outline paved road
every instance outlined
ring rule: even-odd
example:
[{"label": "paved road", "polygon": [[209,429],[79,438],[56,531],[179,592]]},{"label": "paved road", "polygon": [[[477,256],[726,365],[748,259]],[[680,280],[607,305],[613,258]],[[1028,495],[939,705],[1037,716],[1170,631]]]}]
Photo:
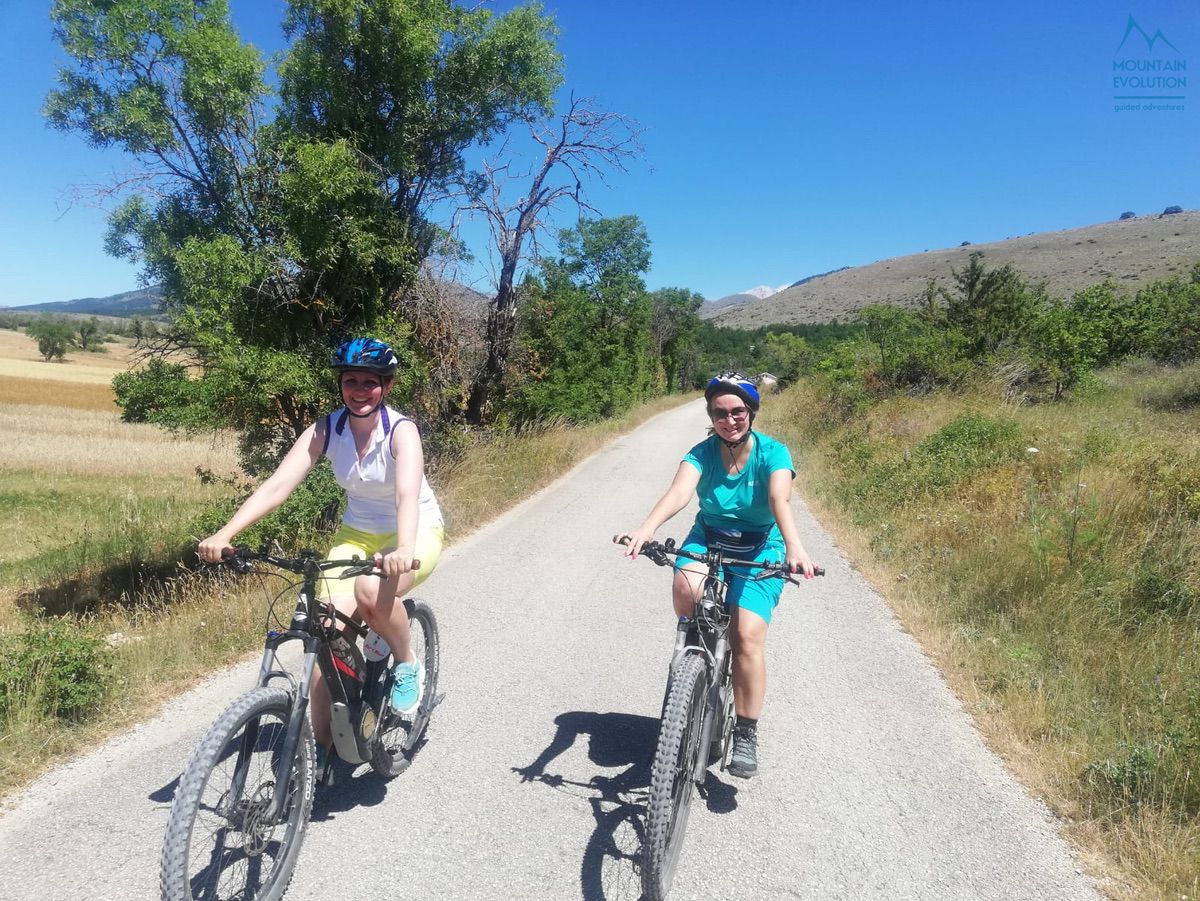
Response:
[{"label": "paved road", "polygon": [[[390,783],[343,767],[336,788],[321,791],[289,898],[423,898],[636,899],[640,820],[673,628],[666,570],[620,558],[609,537],[637,523],[666,486],[683,451],[705,433],[700,404],[666,413],[592,457],[564,479],[450,551],[422,592],[440,616],[444,645],[442,687],[449,693],[433,720],[428,742],[409,771]],[[964,712],[912,640],[797,500],[802,535],[828,577],[786,592],[768,643],[771,686],[760,732],[764,774],[749,782],[713,775],[693,810],[673,898],[1075,899],[1097,897],[1044,808],[1020,789],[983,745]],[[222,673],[168,706],[161,716],[39,780],[0,820],[0,899],[155,899],[158,853],[177,774],[206,726],[254,677],[256,661]],[[660,533],[681,537],[690,519],[685,512]]]}]

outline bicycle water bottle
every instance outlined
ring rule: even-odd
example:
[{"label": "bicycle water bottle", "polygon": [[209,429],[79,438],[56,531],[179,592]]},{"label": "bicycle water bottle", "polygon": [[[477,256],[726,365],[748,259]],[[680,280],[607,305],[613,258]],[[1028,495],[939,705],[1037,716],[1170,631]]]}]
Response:
[{"label": "bicycle water bottle", "polygon": [[368,663],[373,663],[384,659],[391,653],[389,644],[375,630],[370,629],[364,639],[363,652],[365,658]]}]

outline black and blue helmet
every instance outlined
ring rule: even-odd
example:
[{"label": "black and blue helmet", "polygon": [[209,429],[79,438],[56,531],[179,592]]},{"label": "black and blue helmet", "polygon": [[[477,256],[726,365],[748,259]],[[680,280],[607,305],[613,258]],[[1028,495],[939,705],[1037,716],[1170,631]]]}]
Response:
[{"label": "black and blue helmet", "polygon": [[758,412],[760,404],[760,395],[753,381],[738,372],[724,372],[715,376],[709,381],[705,391],[705,399],[707,404],[718,394],[731,393],[740,397],[752,412]]},{"label": "black and blue helmet", "polygon": [[398,359],[388,344],[370,337],[347,339],[341,343],[332,356],[332,367],[337,371],[352,370],[364,370],[376,373],[387,378],[393,377],[398,366]]}]

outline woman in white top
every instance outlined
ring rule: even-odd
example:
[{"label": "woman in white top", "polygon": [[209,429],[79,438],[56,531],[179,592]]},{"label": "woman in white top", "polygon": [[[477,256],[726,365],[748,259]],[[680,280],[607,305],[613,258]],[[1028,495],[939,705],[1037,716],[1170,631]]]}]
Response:
[{"label": "woman in white top", "polygon": [[[322,593],[348,616],[356,613],[387,641],[396,660],[392,707],[403,715],[416,710],[421,700],[422,666],[411,652],[407,614],[399,599],[430,574],[438,559],[444,538],[441,511],[425,477],[421,439],[414,422],[384,405],[399,361],[387,344],[368,337],[345,340],[332,357],[344,408],[323,417],[304,431],[273,474],[245,501],[222,529],[200,543],[197,554],[206,562],[218,562],[237,534],[280,506],[324,454],[329,457],[337,481],[347,493],[347,507],[328,558],[374,557],[385,578],[360,576],[351,583],[334,578],[323,579]],[[314,679],[310,706],[318,753],[318,775],[326,772],[332,740],[328,690],[318,672]]]}]

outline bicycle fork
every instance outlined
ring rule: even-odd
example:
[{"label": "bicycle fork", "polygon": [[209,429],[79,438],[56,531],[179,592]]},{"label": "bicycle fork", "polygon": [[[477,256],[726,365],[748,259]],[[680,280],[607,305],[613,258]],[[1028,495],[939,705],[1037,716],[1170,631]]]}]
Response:
[{"label": "bicycle fork", "polygon": [[704,715],[699,738],[699,747],[693,779],[698,786],[704,783],[709,765],[709,751],[715,730],[724,731],[724,707],[722,695],[723,678],[717,667],[726,660],[728,653],[728,639],[724,635],[717,640],[712,654],[708,659],[706,668],[707,676]]},{"label": "bicycle fork", "polygon": [[705,660],[705,703],[699,739],[695,768],[691,777],[698,786],[704,783],[709,763],[708,749],[715,729],[719,728],[724,732],[725,721],[724,699],[722,695],[723,673],[718,672],[718,666],[723,666],[729,652],[729,639],[724,634],[717,638],[714,648],[710,651],[696,632],[693,621],[684,617],[679,623],[671,665],[672,672],[684,657],[693,653],[702,655]]},{"label": "bicycle fork", "polygon": [[[276,765],[274,794],[265,818],[269,824],[278,823],[284,815],[284,809],[299,749],[300,737],[309,702],[309,689],[317,655],[317,645],[305,638],[306,650],[301,676],[294,688],[286,729]],[[237,761],[227,799],[225,815],[229,816],[238,806],[244,792],[251,757],[256,746],[260,724],[256,720],[246,724],[239,747]],[[276,657],[276,645],[271,643],[265,651],[259,677],[259,687],[265,686],[271,678],[279,674],[274,668]]]}]

